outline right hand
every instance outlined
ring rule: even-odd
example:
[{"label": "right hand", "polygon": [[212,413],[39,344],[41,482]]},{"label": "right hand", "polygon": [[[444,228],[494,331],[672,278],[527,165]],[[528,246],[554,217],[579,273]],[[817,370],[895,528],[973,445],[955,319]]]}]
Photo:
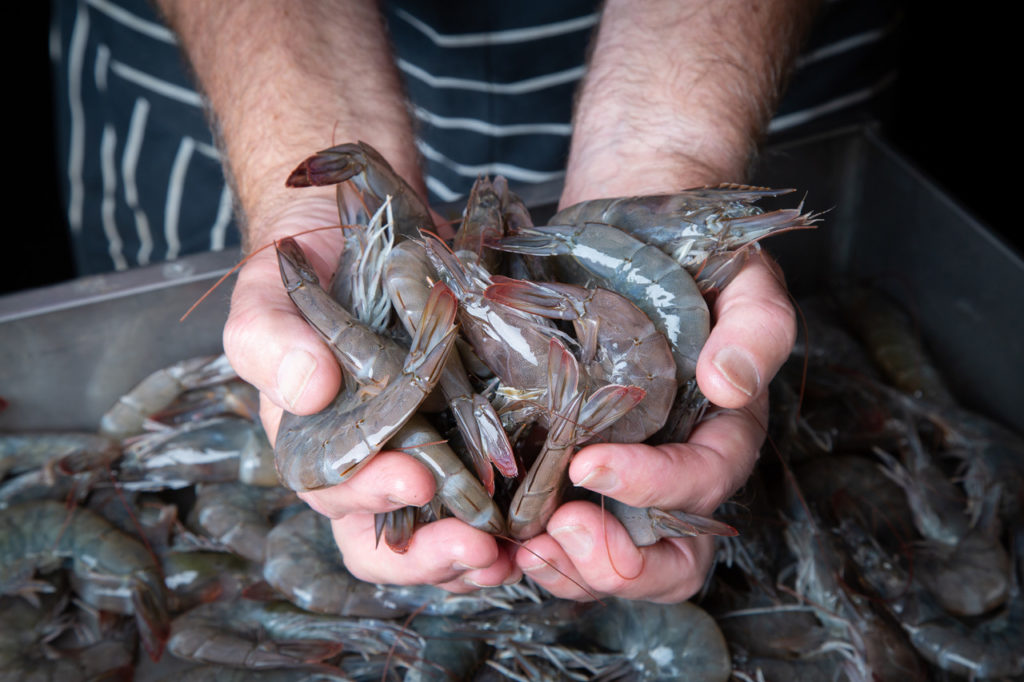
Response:
[{"label": "right hand", "polygon": [[[333,190],[303,189],[307,196],[287,205],[262,225],[253,225],[252,234],[263,235],[247,263],[240,269],[223,338],[225,351],[234,369],[261,392],[260,418],[272,444],[275,440],[283,409],[301,415],[317,413],[329,404],[341,387],[341,371],[331,351],[298,312],[282,287],[273,240],[296,234],[309,229],[338,223]],[[347,483],[299,495],[315,510],[331,519],[333,533],[346,565],[355,577],[371,582],[398,584],[434,584],[459,593],[518,579],[520,574],[506,549],[500,547],[494,537],[454,519],[441,520],[418,529],[406,554],[394,553],[384,544],[377,548],[372,515],[409,505],[422,506],[434,496],[434,480],[427,469],[410,457],[399,452],[381,452]],[[324,283],[328,281],[343,244],[340,231],[322,230],[298,238]]]}]

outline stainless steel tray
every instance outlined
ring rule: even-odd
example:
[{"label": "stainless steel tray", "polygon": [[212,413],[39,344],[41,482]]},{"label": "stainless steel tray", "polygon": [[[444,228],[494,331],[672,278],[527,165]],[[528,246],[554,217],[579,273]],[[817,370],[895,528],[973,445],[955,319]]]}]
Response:
[{"label": "stainless steel tray", "polygon": [[[773,237],[765,246],[781,260],[791,288],[797,296],[815,293],[841,277],[869,279],[899,298],[915,316],[925,340],[965,405],[993,416],[1024,432],[1024,261],[887,146],[871,128],[855,128],[770,149],[763,154],[755,181],[768,186],[800,188],[809,210],[829,210],[819,229]],[[60,285],[0,297],[0,396],[10,404],[0,415],[0,429],[55,428],[94,428],[110,403],[147,373],[184,357],[220,351],[222,325],[227,315],[230,285],[221,288],[183,323],[177,319],[239,256],[224,252],[187,257],[172,263],[122,273],[84,278]],[[526,196],[543,220],[552,210],[558,186],[535,188]]]}]

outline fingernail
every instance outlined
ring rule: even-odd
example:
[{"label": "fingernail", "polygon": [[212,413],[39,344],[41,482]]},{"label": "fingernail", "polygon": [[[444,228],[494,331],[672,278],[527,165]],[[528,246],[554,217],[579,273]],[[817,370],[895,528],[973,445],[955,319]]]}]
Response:
[{"label": "fingernail", "polygon": [[508,586],[513,585],[521,581],[523,576],[522,570],[521,569],[517,571],[513,571],[513,573],[506,577],[501,584],[504,586]]},{"label": "fingernail", "polygon": [[758,392],[760,384],[760,377],[751,357],[747,351],[734,346],[726,346],[718,351],[713,360],[713,364],[722,374],[730,384],[748,396],[752,397]]},{"label": "fingernail", "polygon": [[283,400],[287,403],[288,407],[293,408],[301,397],[317,367],[317,363],[314,357],[306,351],[299,349],[294,349],[285,356],[279,367],[277,378],[279,391]]},{"label": "fingernail", "polygon": [[569,555],[575,558],[584,558],[589,557],[593,549],[594,544],[592,535],[582,526],[572,525],[549,530],[549,534],[556,540]]},{"label": "fingernail", "polygon": [[489,589],[497,587],[501,584],[500,582],[499,585],[487,584],[483,584],[463,575],[461,579],[463,583],[470,587],[480,589]]},{"label": "fingernail", "polygon": [[390,503],[402,507],[411,506],[416,507],[421,506],[414,503],[401,499],[394,495],[386,495],[386,500]]},{"label": "fingernail", "polygon": [[482,568],[483,567],[479,567],[471,566],[460,561],[454,561],[451,565],[452,570],[460,571],[475,570]]},{"label": "fingernail", "polygon": [[528,575],[535,581],[542,584],[549,583],[560,577],[558,572],[554,567],[542,562],[534,564],[520,567],[524,574]]},{"label": "fingernail", "polygon": [[619,480],[617,475],[612,469],[602,466],[596,466],[581,480],[573,485],[577,487],[583,487],[596,492],[605,493],[612,492],[618,486]]}]

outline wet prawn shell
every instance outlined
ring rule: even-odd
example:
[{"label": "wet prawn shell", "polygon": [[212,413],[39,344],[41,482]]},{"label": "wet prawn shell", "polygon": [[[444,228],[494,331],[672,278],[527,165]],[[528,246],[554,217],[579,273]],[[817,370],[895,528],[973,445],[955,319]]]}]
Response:
[{"label": "wet prawn shell", "polygon": [[676,362],[667,338],[657,330],[646,314],[625,298],[608,290],[596,289],[590,304],[605,315],[600,316],[598,347],[595,359],[585,367],[590,377],[610,383],[637,386],[645,391],[645,398],[640,404],[605,430],[603,437],[610,442],[625,443],[644,441],[664,426],[679,386],[676,376]]},{"label": "wet prawn shell", "polygon": [[594,612],[589,620],[589,636],[608,650],[621,652],[629,658],[640,679],[673,681],[684,679],[701,680],[705,682],[725,682],[731,676],[731,659],[725,639],[713,618],[700,608],[687,602],[670,605],[663,605],[617,599],[610,599],[605,607]]},{"label": "wet prawn shell", "polygon": [[[567,282],[610,289],[625,296],[648,315],[656,328],[664,334],[672,346],[677,362],[677,380],[683,382],[695,375],[697,358],[710,332],[710,312],[692,277],[678,263],[655,247],[647,245],[608,225],[592,223],[578,228],[543,228],[549,230],[561,230],[559,237],[571,245],[571,249],[556,257],[560,276]],[[592,248],[590,244],[601,244],[602,249]]]}]

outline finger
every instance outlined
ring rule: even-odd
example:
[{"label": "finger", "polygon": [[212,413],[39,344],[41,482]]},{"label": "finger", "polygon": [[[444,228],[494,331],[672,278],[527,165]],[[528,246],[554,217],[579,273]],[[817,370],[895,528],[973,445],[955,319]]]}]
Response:
[{"label": "finger", "polygon": [[627,598],[672,603],[687,599],[699,590],[711,563],[713,548],[711,538],[688,538],[684,540],[663,541],[644,548],[636,548],[619,522],[596,505],[585,502],[572,502],[558,509],[548,525],[548,536],[556,542],[586,590],[564,576],[552,571],[542,573],[538,582],[555,595],[563,598],[580,599],[592,598],[593,594],[612,595]]},{"label": "finger", "polygon": [[779,271],[763,252],[759,252],[721,293],[714,305],[714,325],[698,359],[697,372],[698,383],[705,396],[715,405],[730,408],[742,407],[766,390],[767,385],[786,359],[796,339],[796,318]]},{"label": "finger", "polygon": [[575,565],[557,542],[546,532],[524,543],[515,554],[516,563],[523,573],[555,597],[580,601],[590,601],[599,599],[603,596],[587,586]]},{"label": "finger", "polygon": [[373,516],[368,514],[353,514],[331,521],[334,537],[349,571],[359,579],[370,582],[407,585],[418,584],[444,584],[455,580],[467,572],[486,569],[501,561],[502,554],[494,537],[455,519],[445,519],[428,524],[416,530],[405,554],[394,553],[385,543],[376,544]]},{"label": "finger", "polygon": [[499,545],[500,557],[490,566],[479,569],[468,570],[454,580],[439,584],[438,586],[454,593],[463,594],[486,588],[517,582],[522,578],[522,571],[515,565],[511,555],[506,547]]},{"label": "finger", "polygon": [[762,394],[747,408],[714,412],[696,427],[687,443],[652,446],[640,444],[594,444],[581,449],[574,457],[569,469],[569,475],[574,484],[638,507],[656,506],[670,510],[680,510],[700,514],[709,514],[743,484],[751,472],[765,437],[764,425],[767,421],[767,394]]},{"label": "finger", "polygon": [[404,453],[384,450],[378,454],[349,480],[341,484],[317,490],[300,493],[299,497],[315,510],[328,518],[337,519],[349,514],[387,512],[406,506],[421,507],[433,498],[435,487],[434,478],[425,467]]},{"label": "finger", "polygon": [[[277,405],[297,414],[312,414],[325,407],[336,394],[340,386],[341,374],[336,360],[318,335],[301,316],[283,289],[275,252],[272,247],[258,253],[240,270],[223,336],[224,349],[232,365],[242,378],[252,384]],[[326,268],[326,262],[305,244],[326,244],[323,238],[316,240],[304,240],[303,246],[319,269]]]}]

